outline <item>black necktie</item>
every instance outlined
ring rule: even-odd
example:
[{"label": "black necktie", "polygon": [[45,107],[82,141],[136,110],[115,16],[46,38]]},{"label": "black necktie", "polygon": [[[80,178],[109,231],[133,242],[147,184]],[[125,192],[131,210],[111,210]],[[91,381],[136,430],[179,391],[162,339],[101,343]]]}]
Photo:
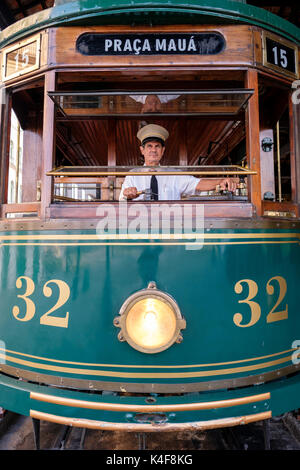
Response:
[{"label": "black necktie", "polygon": [[158,184],[157,179],[155,175],[152,175],[151,180],[151,186],[150,184],[152,196],[151,199],[154,200],[158,200]]}]

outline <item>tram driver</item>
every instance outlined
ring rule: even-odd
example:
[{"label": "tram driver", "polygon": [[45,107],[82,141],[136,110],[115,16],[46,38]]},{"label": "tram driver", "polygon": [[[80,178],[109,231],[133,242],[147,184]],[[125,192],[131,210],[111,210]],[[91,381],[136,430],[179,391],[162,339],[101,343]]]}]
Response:
[{"label": "tram driver", "polygon": [[[149,168],[145,168],[145,175],[127,175],[124,180],[120,194],[119,200],[144,200],[146,187],[151,189],[151,200],[180,200],[182,194],[193,195],[201,191],[207,191],[214,190],[218,184],[222,190],[234,191],[239,183],[239,178],[197,178],[191,175],[159,175],[155,176],[147,175]],[[159,165],[165,151],[165,142],[169,136],[168,131],[161,126],[150,124],[143,127],[138,131],[137,136],[141,143],[140,150],[144,158],[144,167],[155,167]]]}]

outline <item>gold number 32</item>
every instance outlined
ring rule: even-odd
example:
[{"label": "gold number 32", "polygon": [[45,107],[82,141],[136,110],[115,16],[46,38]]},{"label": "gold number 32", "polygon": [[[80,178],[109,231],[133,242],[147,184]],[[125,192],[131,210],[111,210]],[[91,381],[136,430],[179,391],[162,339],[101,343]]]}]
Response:
[{"label": "gold number 32", "polygon": [[[247,298],[239,301],[239,303],[245,303],[249,305],[251,315],[250,320],[247,324],[242,324],[243,317],[241,313],[236,313],[233,318],[235,325],[241,327],[250,327],[257,323],[261,315],[261,310],[260,306],[254,299],[258,292],[258,287],[255,281],[248,279],[244,279],[236,282],[234,289],[237,294],[241,294],[243,291],[243,283],[248,284],[248,294]],[[276,309],[284,299],[287,291],[287,284],[285,279],[280,276],[273,277],[267,282],[266,289],[268,295],[274,295],[274,289],[273,284],[275,280],[279,285],[279,293],[278,298],[275,304],[268,314],[266,318],[267,323],[270,323],[286,319],[288,318],[288,307],[287,303],[284,310],[276,311]]]},{"label": "gold number 32", "polygon": [[[59,297],[54,307],[41,316],[40,323],[44,325],[67,328],[69,319],[69,312],[66,312],[65,317],[59,317],[51,314],[65,304],[69,298],[70,294],[70,289],[67,283],[61,280],[54,279],[46,282],[43,288],[43,292],[46,297],[52,297],[52,290],[49,284],[56,284],[59,290]],[[16,282],[16,288],[21,289],[23,285],[23,281],[25,281],[26,285],[25,293],[16,296],[24,300],[26,308],[25,315],[21,316],[20,313],[20,309],[18,306],[14,306],[12,312],[14,317],[18,320],[24,322],[31,320],[34,317],[36,309],[34,302],[30,298],[35,289],[35,285],[32,279],[26,276],[20,276]]]}]

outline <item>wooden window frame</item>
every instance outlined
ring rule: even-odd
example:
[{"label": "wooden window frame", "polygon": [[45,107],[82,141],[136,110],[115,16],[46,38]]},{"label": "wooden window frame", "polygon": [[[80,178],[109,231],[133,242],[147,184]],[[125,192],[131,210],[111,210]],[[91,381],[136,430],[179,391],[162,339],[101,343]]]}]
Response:
[{"label": "wooden window frame", "polygon": [[[200,202],[206,206],[206,217],[244,217],[263,216],[266,211],[290,212],[299,218],[300,186],[299,181],[300,171],[296,156],[300,150],[299,135],[296,134],[296,126],[300,121],[299,110],[298,115],[291,101],[289,109],[291,129],[290,133],[291,149],[292,195],[293,200],[289,203],[281,203],[262,200],[261,185],[259,108],[258,95],[258,70],[248,69],[245,74],[245,87],[255,89],[254,95],[248,104],[246,112],[246,152],[249,157],[249,165],[252,170],[257,171],[257,175],[252,176],[249,186],[249,203],[231,202]],[[8,212],[37,212],[39,218],[44,219],[48,218],[73,217],[87,218],[96,216],[95,202],[74,204],[66,203],[63,208],[52,203],[53,183],[51,176],[47,176],[47,172],[52,170],[55,151],[55,104],[48,95],[49,91],[56,89],[57,70],[52,70],[45,73],[44,94],[43,148],[42,157],[42,197],[40,203],[25,204],[5,204],[7,192],[7,177],[2,171],[1,186],[1,199],[2,205],[1,216],[5,217]],[[9,134],[11,103],[11,97],[9,102],[1,112],[3,135],[1,144],[2,156],[1,169],[5,168],[8,156],[9,146],[7,141]],[[111,119],[109,132],[111,136],[108,152],[108,166],[116,166],[116,120]],[[187,159],[186,143],[183,139],[180,149],[180,164],[185,164]],[[195,201],[185,202],[181,204],[195,203]]]}]

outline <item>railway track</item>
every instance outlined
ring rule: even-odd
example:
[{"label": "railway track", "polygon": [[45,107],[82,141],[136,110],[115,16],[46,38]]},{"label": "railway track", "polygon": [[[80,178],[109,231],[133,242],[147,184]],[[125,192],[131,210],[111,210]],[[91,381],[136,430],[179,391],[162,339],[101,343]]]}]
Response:
[{"label": "railway track", "polygon": [[144,434],[97,431],[83,429],[43,422],[32,421],[31,419],[9,413],[6,417],[7,425],[0,424],[0,450],[32,450],[36,449],[51,450],[140,450],[172,450],[177,451],[220,450],[252,451],[257,450],[300,450],[300,423],[295,414],[288,413],[279,418],[274,418],[265,422],[260,422],[242,426],[212,430],[204,432],[164,433],[152,433]]},{"label": "railway track", "polygon": [[269,420],[242,426],[226,428],[209,431],[211,439],[215,442],[216,450],[236,450],[240,451],[267,450],[300,450],[300,424],[292,413],[288,413],[281,417]]}]

